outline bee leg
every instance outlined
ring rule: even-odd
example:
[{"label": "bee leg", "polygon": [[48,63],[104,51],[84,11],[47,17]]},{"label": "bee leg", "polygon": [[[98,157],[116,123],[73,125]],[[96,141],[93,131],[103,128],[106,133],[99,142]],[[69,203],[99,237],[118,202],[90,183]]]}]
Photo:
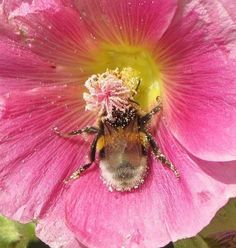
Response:
[{"label": "bee leg", "polygon": [[159,97],[157,97],[157,106],[153,108],[150,112],[140,118],[140,123],[142,126],[146,126],[145,125],[149,120],[151,120],[152,116],[161,111],[162,109],[162,104]]},{"label": "bee leg", "polygon": [[89,126],[78,130],[74,130],[66,134],[67,133],[63,133],[58,130],[58,128],[53,128],[53,130],[58,136],[67,138],[69,137],[78,135],[83,133],[94,134],[98,132],[100,130],[97,127]]},{"label": "bee leg", "polygon": [[145,132],[146,136],[150,145],[152,149],[154,154],[159,161],[164,165],[168,167],[171,171],[173,171],[176,177],[179,178],[180,176],[179,172],[175,167],[166,157],[160,150],[156,143],[151,134],[149,134],[146,130]]},{"label": "bee leg", "polygon": [[135,104],[139,106],[141,105],[137,102],[131,99],[128,99],[130,102]]},{"label": "bee leg", "polygon": [[89,168],[92,164],[92,162],[89,163],[82,166],[77,170],[73,172],[69,178],[64,180],[64,181],[62,182],[67,183],[73,180],[78,179],[85,170]]},{"label": "bee leg", "polygon": [[[132,93],[132,97],[133,97],[137,94],[139,87],[141,83],[141,80],[139,80],[137,85],[135,89],[133,95]],[[137,103],[135,101],[132,102]],[[139,104],[138,103],[138,105],[139,105]]]},{"label": "bee leg", "polygon": [[64,183],[67,183],[80,177],[82,173],[90,167],[93,163],[95,161],[96,149],[97,142],[101,135],[99,134],[101,133],[97,134],[97,135],[93,141],[93,142],[90,149],[90,162],[80,167],[79,169],[72,173],[72,174],[68,179],[64,180]]}]

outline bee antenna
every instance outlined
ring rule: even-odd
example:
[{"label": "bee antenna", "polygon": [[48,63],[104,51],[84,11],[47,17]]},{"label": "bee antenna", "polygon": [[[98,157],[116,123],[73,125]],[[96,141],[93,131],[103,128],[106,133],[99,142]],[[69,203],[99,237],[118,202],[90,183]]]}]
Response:
[{"label": "bee antenna", "polygon": [[132,103],[134,103],[139,106],[139,103],[129,98],[128,101]]},{"label": "bee antenna", "polygon": [[136,95],[138,90],[141,83],[141,80],[139,78],[138,83],[136,87],[132,96],[133,98],[135,94]]}]

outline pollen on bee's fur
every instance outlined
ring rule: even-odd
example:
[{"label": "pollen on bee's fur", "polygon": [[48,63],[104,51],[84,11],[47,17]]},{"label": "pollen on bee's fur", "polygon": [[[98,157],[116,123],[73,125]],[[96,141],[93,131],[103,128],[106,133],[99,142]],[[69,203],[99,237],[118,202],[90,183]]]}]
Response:
[{"label": "pollen on bee's fur", "polygon": [[86,102],[86,110],[95,111],[104,114],[104,111],[109,118],[112,112],[113,107],[121,111],[128,108],[130,104],[130,100],[133,100],[133,96],[137,93],[136,90],[139,84],[139,80],[138,73],[131,68],[125,68],[121,70],[117,69],[113,70],[108,70],[104,73],[91,76],[85,83],[85,87],[90,91],[83,94],[84,99]]},{"label": "pollen on bee's fur", "polygon": [[[117,170],[116,168],[113,172],[112,169],[113,169],[110,164],[105,161],[100,161],[101,178],[103,182],[108,188],[108,189],[111,193],[114,190],[123,192],[127,191],[131,191],[134,189],[138,189],[144,182],[144,180],[147,174],[148,170],[147,162],[145,157],[142,157],[140,162],[140,166],[136,167],[138,168],[133,168],[133,167],[129,165],[119,166],[121,167]],[[120,170],[120,172],[117,171]]]}]

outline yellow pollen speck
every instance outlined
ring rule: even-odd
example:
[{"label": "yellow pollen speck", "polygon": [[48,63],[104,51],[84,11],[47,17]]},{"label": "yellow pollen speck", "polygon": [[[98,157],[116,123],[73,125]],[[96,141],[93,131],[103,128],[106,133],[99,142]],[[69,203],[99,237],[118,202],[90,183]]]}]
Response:
[{"label": "yellow pollen speck", "polygon": [[127,68],[123,68],[120,73],[121,75],[122,80],[124,81],[124,85],[131,90],[135,94],[138,92],[135,92],[137,88],[138,87],[141,80],[141,77],[139,72],[130,67],[125,67]]},{"label": "yellow pollen speck", "polygon": [[147,147],[148,143],[147,136],[145,133],[141,132],[139,134],[141,142],[141,144],[145,147]]},{"label": "yellow pollen speck", "polygon": [[98,151],[99,149],[99,151],[102,150],[103,146],[104,148],[105,142],[104,136],[102,136],[98,139],[96,147]]}]

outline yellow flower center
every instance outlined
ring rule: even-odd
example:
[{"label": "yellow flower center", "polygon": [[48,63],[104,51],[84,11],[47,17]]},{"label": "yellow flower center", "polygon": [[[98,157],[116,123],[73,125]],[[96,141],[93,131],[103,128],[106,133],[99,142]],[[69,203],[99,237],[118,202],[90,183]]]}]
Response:
[{"label": "yellow flower center", "polygon": [[135,47],[128,45],[107,45],[103,44],[97,52],[93,53],[93,57],[95,58],[88,68],[88,71],[92,71],[94,75],[95,74],[102,73],[108,69],[115,70],[113,69],[119,68],[121,71],[125,68],[132,68],[132,70],[126,71],[126,77],[131,79],[133,77],[139,76],[141,81],[138,91],[134,99],[139,103],[141,107],[144,111],[148,111],[155,103],[156,97],[161,95],[161,78],[160,69],[156,63],[153,59],[150,53],[147,49],[140,47]]}]

